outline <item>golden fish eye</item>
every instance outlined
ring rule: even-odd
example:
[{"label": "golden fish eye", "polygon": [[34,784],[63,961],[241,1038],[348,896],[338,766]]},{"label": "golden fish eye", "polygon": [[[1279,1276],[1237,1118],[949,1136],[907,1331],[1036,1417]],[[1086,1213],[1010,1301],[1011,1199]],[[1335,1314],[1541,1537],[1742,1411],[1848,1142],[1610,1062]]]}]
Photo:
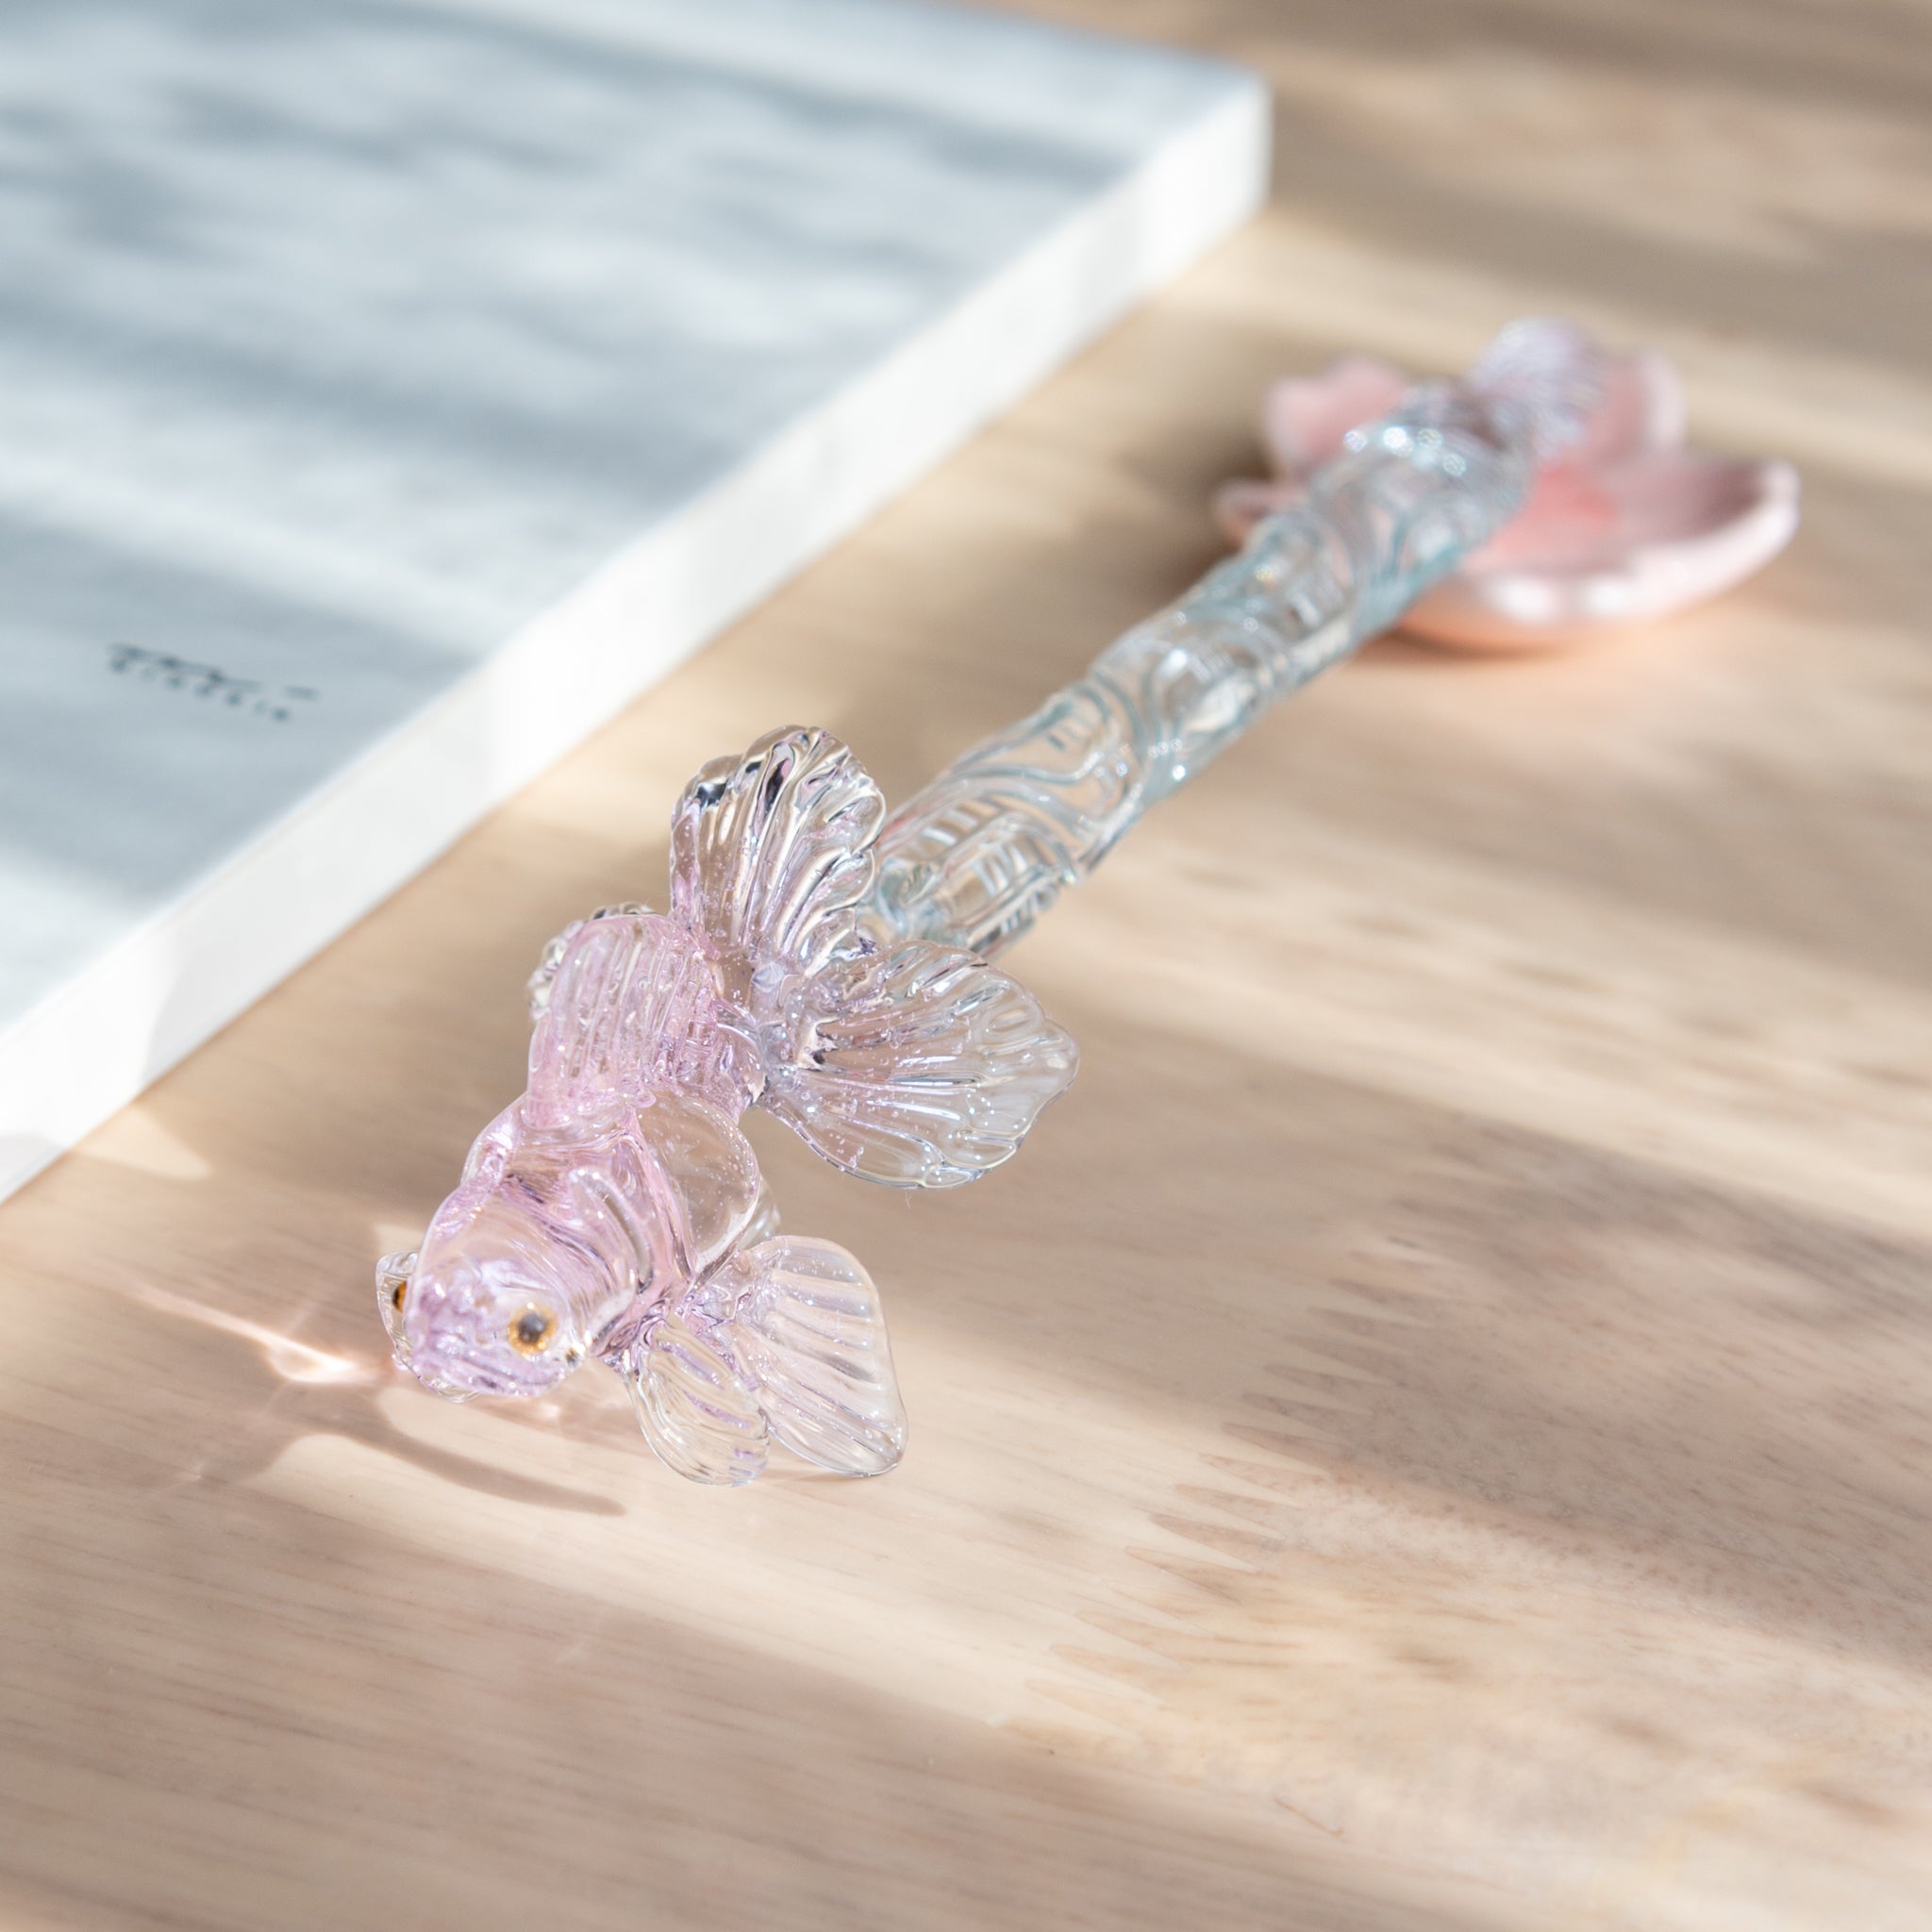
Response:
[{"label": "golden fish eye", "polygon": [[391,1305],[397,1313],[403,1312],[408,1283],[408,1277],[401,1277],[394,1282],[391,1293]]},{"label": "golden fish eye", "polygon": [[557,1332],[557,1319],[553,1311],[541,1305],[530,1304],[510,1320],[508,1329],[508,1338],[512,1347],[520,1354],[527,1357],[539,1356],[546,1349]]}]

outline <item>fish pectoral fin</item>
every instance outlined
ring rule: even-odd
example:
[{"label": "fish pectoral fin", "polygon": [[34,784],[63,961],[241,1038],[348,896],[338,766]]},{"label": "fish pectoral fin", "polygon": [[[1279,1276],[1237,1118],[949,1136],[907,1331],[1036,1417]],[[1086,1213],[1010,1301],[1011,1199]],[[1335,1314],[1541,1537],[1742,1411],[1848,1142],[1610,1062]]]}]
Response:
[{"label": "fish pectoral fin", "polygon": [[732,1308],[720,1332],[750,1384],[771,1436],[805,1460],[836,1474],[857,1477],[882,1474],[898,1464],[908,1434],[877,1290],[858,1258],[830,1241],[779,1234],[735,1254],[706,1284]]},{"label": "fish pectoral fin", "polygon": [[627,1352],[618,1367],[647,1443],[662,1462],[687,1479],[735,1487],[754,1480],[765,1470],[770,1438],[764,1414],[725,1341],[715,1333],[707,1334],[675,1310],[667,1314]]}]

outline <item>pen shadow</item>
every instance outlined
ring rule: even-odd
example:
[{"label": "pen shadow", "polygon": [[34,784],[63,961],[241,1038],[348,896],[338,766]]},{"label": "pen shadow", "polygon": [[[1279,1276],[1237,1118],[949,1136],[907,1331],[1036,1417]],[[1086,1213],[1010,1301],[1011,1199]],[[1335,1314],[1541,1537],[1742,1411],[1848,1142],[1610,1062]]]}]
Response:
[{"label": "pen shadow", "polygon": [[[441,1403],[414,1385],[369,1338],[375,1315],[372,1287],[362,1323],[350,1321],[350,1295],[313,1295],[302,1307],[262,1308],[284,1328],[173,1291],[127,1271],[116,1271],[115,1287],[141,1315],[183,1324],[192,1335],[195,1372],[221,1391],[218,1433],[194,1444],[173,1474],[175,1483],[242,1484],[272,1467],[294,1442],[315,1436],[336,1436],[383,1454],[456,1487],[527,1506],[601,1516],[622,1516],[625,1507],[613,1498],[539,1478],[444,1448],[396,1426],[381,1407],[385,1393],[405,1392]],[[501,1405],[510,1419],[537,1428],[556,1428],[560,1411],[556,1402]],[[147,1358],[172,1351],[130,1335],[125,1341]]]},{"label": "pen shadow", "polygon": [[[271,1468],[293,1443],[317,1436],[335,1436],[371,1449],[458,1488],[527,1506],[595,1516],[623,1516],[626,1507],[612,1496],[548,1481],[441,1446],[399,1426],[382,1408],[385,1396],[396,1396],[426,1421],[447,1407],[469,1407],[426,1391],[384,1353],[368,1348],[368,1323],[349,1321],[351,1296],[329,1296],[331,1345],[325,1348],[128,1275],[122,1290],[138,1307],[188,1324],[205,1338],[195,1348],[224,1396],[224,1435],[182,1462],[175,1481],[241,1484]],[[551,1398],[485,1403],[484,1414],[539,1436],[559,1436],[633,1456],[645,1480],[672,1479],[658,1468],[625,1402],[597,1397],[604,1385],[595,1364],[587,1364]],[[839,1479],[775,1450],[760,1481],[768,1489],[837,1483]],[[291,1324],[310,1327],[314,1303]]]}]

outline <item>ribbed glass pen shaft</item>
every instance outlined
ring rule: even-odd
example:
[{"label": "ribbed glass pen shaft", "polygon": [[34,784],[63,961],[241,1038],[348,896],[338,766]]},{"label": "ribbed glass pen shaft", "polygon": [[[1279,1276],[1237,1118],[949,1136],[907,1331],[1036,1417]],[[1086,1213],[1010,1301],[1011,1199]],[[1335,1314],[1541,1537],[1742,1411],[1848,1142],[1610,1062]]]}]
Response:
[{"label": "ribbed glass pen shaft", "polygon": [[1267,708],[1394,623],[1408,605],[1520,509],[1541,459],[1574,436],[1597,391],[1597,354],[1586,339],[1563,325],[1518,324],[1499,337],[1464,382],[1422,385],[1390,417],[1351,434],[1348,450],[1316,474],[1305,502],[1263,521],[1241,552],[1217,567],[1177,602],[1127,632],[1029,717],[968,751],[894,813],[879,838],[879,880],[866,918],[876,937],[937,939],[991,957],[1024,933],[1063,890],[1086,877],[1141,814],[1213,759]]}]

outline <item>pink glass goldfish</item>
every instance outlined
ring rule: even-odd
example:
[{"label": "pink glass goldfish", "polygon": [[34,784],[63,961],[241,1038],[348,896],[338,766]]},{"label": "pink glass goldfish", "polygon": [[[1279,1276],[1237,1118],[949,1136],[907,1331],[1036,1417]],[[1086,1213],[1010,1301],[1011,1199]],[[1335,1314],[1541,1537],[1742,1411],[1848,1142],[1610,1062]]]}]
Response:
[{"label": "pink glass goldfish", "polygon": [[397,1358],[427,1387],[451,1398],[541,1395],[591,1357],[614,1367],[628,1390],[646,1440],[667,1465],[701,1482],[744,1483],[761,1473],[774,1440],[820,1468],[851,1476],[882,1474],[902,1457],[907,1433],[876,1290],[857,1258],[829,1241],[783,1234],[739,1118],[762,1106],[841,1169],[894,1186],[939,1187],[968,1181],[1007,1158],[1075,1072],[1074,1045],[1019,984],[967,951],[918,939],[877,940],[861,925],[885,806],[877,788],[842,743],[824,731],[790,729],[700,772],[674,812],[670,911],[609,908],[553,941],[532,984],[533,1028],[527,1091],[483,1130],[416,1255],[389,1257],[377,1267],[378,1300]]}]

